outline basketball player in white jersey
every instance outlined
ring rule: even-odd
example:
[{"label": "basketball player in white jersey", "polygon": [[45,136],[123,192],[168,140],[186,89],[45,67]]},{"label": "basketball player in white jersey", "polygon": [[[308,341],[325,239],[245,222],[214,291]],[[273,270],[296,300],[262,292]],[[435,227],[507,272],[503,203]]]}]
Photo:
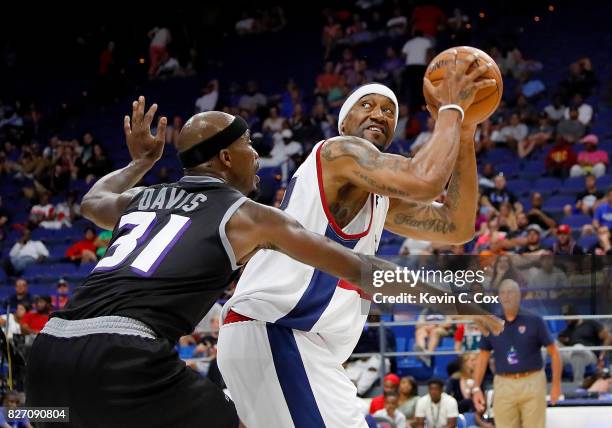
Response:
[{"label": "basketball player in white jersey", "polygon": [[[486,71],[486,64],[467,74],[468,67],[477,59],[473,56],[463,63],[453,62],[443,82],[436,87],[425,79],[426,88],[442,105],[431,140],[413,159],[383,153],[392,141],[398,115],[398,103],[392,91],[383,85],[373,84],[360,87],[344,102],[337,125],[341,136],[318,143],[289,183],[281,207],[307,229],[327,237],[357,252],[374,255],[384,228],[400,235],[437,242],[462,243],[473,238],[477,200],[477,174],[473,139],[476,126],[462,127],[463,112],[470,106],[478,89],[496,84],[494,80],[475,81]],[[342,364],[350,355],[362,332],[370,303],[361,289],[277,252],[261,249],[247,264],[233,296],[224,307],[218,346],[218,364],[242,420],[248,428],[364,428],[368,426],[357,402],[356,389],[343,370]],[[444,189],[450,178],[447,201],[443,204],[431,203]]]}]

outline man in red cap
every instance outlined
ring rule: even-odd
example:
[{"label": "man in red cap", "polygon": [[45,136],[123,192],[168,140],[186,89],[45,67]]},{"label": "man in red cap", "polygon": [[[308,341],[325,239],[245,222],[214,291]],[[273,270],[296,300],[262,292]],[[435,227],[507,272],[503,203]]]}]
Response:
[{"label": "man in red cap", "polygon": [[383,394],[380,395],[373,398],[370,405],[370,414],[373,414],[377,411],[384,408],[385,404],[385,396],[389,394],[398,394],[400,379],[396,374],[390,373],[383,378]]},{"label": "man in red cap", "polygon": [[581,254],[585,254],[582,248],[576,244],[575,240],[571,237],[571,230],[569,226],[565,224],[561,224],[556,228],[557,236],[557,241],[553,245],[552,249],[554,254],[572,255]]},{"label": "man in red cap", "polygon": [[570,168],[570,176],[574,177],[581,176],[591,173],[596,177],[604,176],[609,162],[608,153],[604,150],[597,150],[598,138],[595,134],[589,134],[579,141],[584,144],[584,149],[578,155],[578,163]]}]

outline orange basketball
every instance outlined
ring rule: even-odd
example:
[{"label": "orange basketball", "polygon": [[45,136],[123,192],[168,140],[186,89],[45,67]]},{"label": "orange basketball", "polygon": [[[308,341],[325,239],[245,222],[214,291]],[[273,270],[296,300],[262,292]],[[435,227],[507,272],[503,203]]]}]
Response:
[{"label": "orange basketball", "polygon": [[[482,65],[483,61],[490,62],[493,64],[478,80],[489,79],[495,79],[497,83],[495,86],[480,89],[476,94],[474,101],[465,112],[464,123],[481,123],[491,116],[497,108],[500,102],[503,91],[503,83],[501,73],[497,65],[489,55],[479,49],[467,46],[461,46],[454,48],[448,49],[442,52],[435,57],[428,66],[425,75],[434,85],[440,84],[444,77],[446,64],[452,57],[452,50],[456,48],[458,52],[457,59],[458,63],[465,60],[471,54],[478,53],[478,57],[472,66],[468,69],[468,73],[478,66]],[[438,107],[438,103],[424,90],[425,100],[434,119],[437,119]]]}]

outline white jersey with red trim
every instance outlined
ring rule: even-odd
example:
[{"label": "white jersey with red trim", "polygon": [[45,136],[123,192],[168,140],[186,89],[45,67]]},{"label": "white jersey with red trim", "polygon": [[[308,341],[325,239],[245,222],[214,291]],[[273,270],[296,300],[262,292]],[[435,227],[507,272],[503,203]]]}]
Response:
[{"label": "white jersey with red trim", "polygon": [[[247,264],[233,296],[224,306],[222,320],[230,309],[239,314],[257,320],[273,323],[298,330],[314,332],[322,336],[335,354],[344,361],[350,355],[360,336],[369,310],[370,303],[365,294],[357,287],[293,259],[278,251],[260,250]],[[357,252],[372,255],[376,252],[383,230],[389,203],[388,197],[372,194],[354,219],[344,228],[338,227],[329,211],[323,187],[320,153],[323,142],[320,142],[295,173],[287,188],[281,207],[288,214],[295,218],[306,229],[327,237]]]}]

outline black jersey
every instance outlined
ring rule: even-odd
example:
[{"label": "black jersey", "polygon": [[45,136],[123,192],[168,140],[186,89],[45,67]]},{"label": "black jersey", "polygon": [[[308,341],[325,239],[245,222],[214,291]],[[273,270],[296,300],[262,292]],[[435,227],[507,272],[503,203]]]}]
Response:
[{"label": "black jersey", "polygon": [[238,268],[232,249],[225,233],[225,225],[232,215],[246,199],[240,192],[216,178],[186,176],[176,183],[152,186],[139,193],[131,202],[115,228],[106,253],[64,309],[54,315],[66,319],[82,319],[110,315],[121,315],[139,320],[149,325],[159,336],[174,340],[191,332],[234,278]]}]

